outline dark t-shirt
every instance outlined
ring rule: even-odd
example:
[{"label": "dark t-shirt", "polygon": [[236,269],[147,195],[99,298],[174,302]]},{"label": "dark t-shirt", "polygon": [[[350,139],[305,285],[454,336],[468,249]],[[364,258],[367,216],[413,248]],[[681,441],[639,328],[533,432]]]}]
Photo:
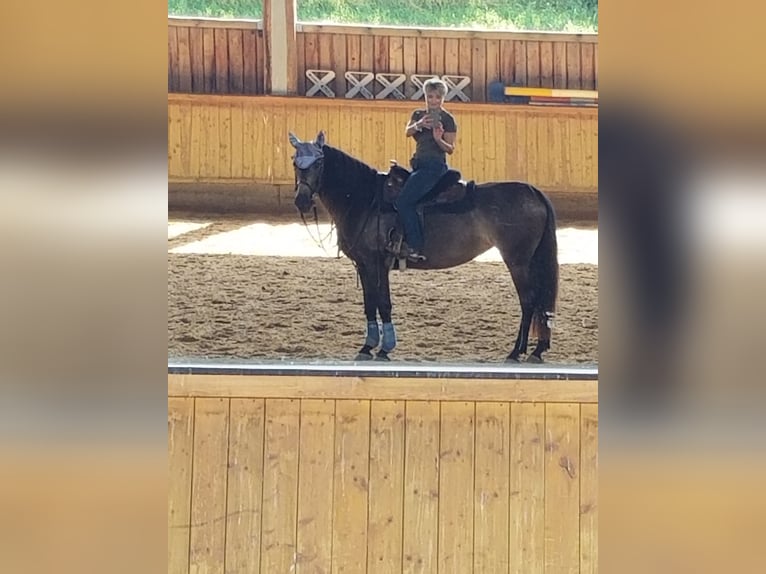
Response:
[{"label": "dark t-shirt", "polygon": [[[420,132],[415,132],[413,136],[416,142],[416,149],[412,159],[417,159],[436,158],[446,162],[446,152],[442,150],[434,140],[431,129],[425,128]],[[457,126],[454,117],[444,109],[440,109],[440,120],[444,128],[445,133],[457,133]],[[426,109],[419,109],[414,111],[411,117],[411,122],[419,120],[428,113]]]}]

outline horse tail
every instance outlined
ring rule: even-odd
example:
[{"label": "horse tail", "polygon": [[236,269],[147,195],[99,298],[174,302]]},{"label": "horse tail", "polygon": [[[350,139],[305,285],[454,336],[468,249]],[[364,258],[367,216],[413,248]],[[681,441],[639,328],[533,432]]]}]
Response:
[{"label": "horse tail", "polygon": [[538,189],[530,186],[537,194],[546,207],[547,219],[541,239],[532,257],[530,268],[533,283],[535,287],[535,300],[530,332],[531,336],[536,337],[540,340],[550,341],[551,335],[551,328],[555,314],[558,293],[559,273],[555,212],[551,203],[547,196]]}]

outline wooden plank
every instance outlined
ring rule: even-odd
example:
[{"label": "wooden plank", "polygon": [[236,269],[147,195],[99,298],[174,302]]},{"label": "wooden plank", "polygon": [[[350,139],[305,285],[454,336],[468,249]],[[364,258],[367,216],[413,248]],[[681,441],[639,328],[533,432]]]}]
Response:
[{"label": "wooden plank", "polygon": [[342,574],[356,574],[365,571],[367,563],[367,518],[369,475],[370,407],[369,401],[337,401],[336,406],[335,454],[333,512],[333,533],[332,556],[333,573]]},{"label": "wooden plank", "polygon": [[509,85],[515,82],[515,61],[514,42],[509,40],[502,40],[500,47],[500,64],[501,74],[500,79],[505,85]]},{"label": "wooden plank", "polygon": [[445,40],[442,38],[429,38],[430,50],[430,67],[426,73],[427,73],[437,76],[442,76],[446,74],[446,66],[445,62],[446,52]]},{"label": "wooden plank", "polygon": [[596,88],[595,71],[595,56],[594,58],[595,48],[593,44],[584,44],[580,46],[581,56],[581,74],[582,88],[586,89],[595,90]]},{"label": "wooden plank", "polygon": [[486,102],[486,42],[482,39],[473,39],[470,44],[471,62],[470,72],[465,75],[471,76],[471,84],[468,84],[472,94],[471,99],[474,101]]},{"label": "wooden plank", "polygon": [[228,486],[226,512],[226,572],[258,572],[260,568],[264,453],[264,426],[265,420],[264,399],[232,399],[230,410],[230,434],[228,454]]},{"label": "wooden plank", "polygon": [[439,482],[439,541],[438,560],[440,573],[460,574],[473,571],[474,501],[474,442],[475,402],[443,402],[441,408]]},{"label": "wooden plank", "polygon": [[229,400],[214,398],[210,399],[198,398],[195,402],[194,453],[192,480],[191,530],[190,537],[190,573],[224,573],[227,482],[227,468]]},{"label": "wooden plank", "polygon": [[488,87],[491,82],[499,81],[501,77],[500,64],[500,44],[499,40],[490,40],[486,42],[486,56],[485,60],[486,68],[486,83]]},{"label": "wooden plank", "polygon": [[168,28],[168,92],[176,92],[180,90],[178,53],[177,28]]},{"label": "wooden plank", "polygon": [[403,61],[403,71],[406,75],[406,79],[403,91],[408,99],[417,91],[410,79],[411,75],[417,73],[417,61],[418,55],[416,39],[412,37],[404,37],[402,45]]},{"label": "wooden plank", "polygon": [[598,45],[594,45],[593,63],[594,69],[594,84],[593,89],[598,90],[598,80],[599,76],[598,71],[598,64],[599,60],[598,51]]},{"label": "wooden plank", "polygon": [[476,403],[476,434],[474,508],[474,572],[509,572],[509,550],[510,532],[509,527],[510,405],[506,403]]},{"label": "wooden plank", "polygon": [[215,93],[216,64],[215,53],[215,38],[213,29],[203,29],[203,61],[204,79],[203,92],[207,94]]},{"label": "wooden plank", "polygon": [[242,153],[243,157],[242,176],[247,179],[253,178],[254,172],[254,168],[252,158],[252,151],[254,139],[254,132],[256,128],[254,124],[255,118],[253,111],[253,106],[243,101],[242,108],[242,120],[243,142],[243,148]]},{"label": "wooden plank", "polygon": [[581,413],[580,466],[580,574],[597,574],[598,568],[598,405],[582,405],[580,409]]},{"label": "wooden plank", "polygon": [[438,402],[420,402],[408,401],[406,405],[405,424],[405,476],[403,550],[403,573],[408,574],[435,574],[438,568],[439,498],[440,406]]},{"label": "wooden plank", "polygon": [[204,64],[203,31],[199,28],[191,28],[189,32],[190,56],[192,87],[192,93],[204,93],[204,76],[205,78]]},{"label": "wooden plank", "polygon": [[335,417],[335,401],[313,400],[304,400],[301,405],[301,424],[298,495],[297,565],[296,573],[330,573],[332,556],[334,451]]},{"label": "wooden plank", "polygon": [[259,19],[239,19],[235,20],[228,18],[209,18],[181,16],[168,16],[168,27],[175,27],[182,26],[194,28],[222,28],[229,29],[233,28],[246,30],[262,28],[263,21]]},{"label": "wooden plank", "polygon": [[566,44],[562,42],[555,42],[553,45],[553,87],[556,88],[566,89],[568,85],[567,76],[567,53]]},{"label": "wooden plank", "polygon": [[256,32],[252,30],[244,30],[242,38],[243,64],[243,93],[248,94],[254,94],[258,93],[257,80],[257,73],[258,59],[256,43]]},{"label": "wooden plank", "polygon": [[598,92],[593,90],[559,89],[554,89],[542,87],[526,87],[506,86],[504,90],[507,96],[515,95],[520,96],[541,97],[571,99],[589,99],[598,100]]},{"label": "wooden plank", "polygon": [[533,180],[548,183],[552,180],[550,172],[551,166],[557,159],[553,156],[549,138],[550,119],[546,117],[540,116],[536,118],[537,136],[537,172],[538,179]]},{"label": "wooden plank", "polygon": [[192,93],[192,88],[191,57],[190,52],[190,37],[188,28],[177,28],[178,54],[179,91],[187,93]]},{"label": "wooden plank", "polygon": [[553,44],[550,42],[540,42],[540,87],[551,88],[554,88],[553,71]]},{"label": "wooden plank", "polygon": [[168,169],[170,174],[181,176],[183,173],[183,167],[181,159],[181,113],[180,106],[168,107],[168,135],[169,139],[168,148]]},{"label": "wooden plank", "polygon": [[244,94],[244,63],[243,40],[243,30],[227,30],[228,40],[229,68],[229,84],[231,92],[237,94]]},{"label": "wooden plank", "polygon": [[334,35],[331,38],[331,57],[332,67],[328,69],[334,70],[336,74],[335,83],[336,88],[335,92],[337,97],[345,97],[346,87],[345,73],[347,70],[346,36]]},{"label": "wooden plank", "polygon": [[241,104],[231,106],[231,151],[230,155],[231,161],[231,177],[236,178],[242,178],[244,174],[244,134],[245,130],[243,122],[243,109]]},{"label": "wooden plank", "polygon": [[271,399],[265,403],[265,437],[261,573],[292,572],[296,565],[296,546],[298,469],[300,401],[294,400]]},{"label": "wooden plank", "polygon": [[538,181],[538,168],[540,161],[539,157],[540,151],[538,145],[538,131],[537,127],[539,122],[539,116],[533,115],[525,117],[526,129],[527,164],[528,176],[528,181]]},{"label": "wooden plank", "polygon": [[389,50],[388,67],[387,73],[404,73],[403,37],[399,36],[389,37],[389,42],[388,46]]},{"label": "wooden plank", "polygon": [[168,398],[168,465],[169,471],[168,494],[168,574],[187,574],[189,566],[189,542],[191,518],[190,512],[191,502],[194,423],[194,398]]},{"label": "wooden plank", "polygon": [[214,35],[215,57],[215,92],[221,94],[230,93],[229,76],[229,72],[228,37],[227,30],[223,29],[214,29]]},{"label": "wooden plank", "polygon": [[374,401],[371,405],[370,438],[370,478],[369,507],[369,529],[367,574],[385,574],[401,571],[402,565],[404,498],[404,453],[405,403],[401,401]]},{"label": "wooden plank", "polygon": [[203,158],[203,154],[206,154],[207,143],[203,138],[204,119],[202,113],[200,105],[191,104],[191,130],[190,159],[190,169],[189,176],[193,178],[199,178],[202,168]]},{"label": "wooden plank", "polygon": [[[469,55],[473,56],[472,49],[472,40],[467,38],[462,38],[458,40],[458,52],[462,57],[458,57],[458,67],[457,74],[472,77],[472,62],[472,57],[465,57]],[[479,99],[479,90],[474,89],[474,80],[472,78],[472,82],[462,91],[473,101],[483,101],[483,99]],[[473,97],[475,93],[477,97]]]},{"label": "wooden plank", "polygon": [[567,88],[574,89],[580,89],[582,86],[580,64],[580,46],[576,43],[566,43],[567,75]]},{"label": "wooden plank", "polygon": [[415,73],[420,74],[427,74],[431,73],[431,54],[430,50],[431,46],[431,41],[427,38],[416,38],[416,56]]},{"label": "wooden plank", "polygon": [[541,86],[540,61],[540,46],[538,42],[531,41],[527,43],[527,86],[537,87]]},{"label": "wooden plank", "polygon": [[580,450],[580,406],[576,404],[561,404],[557,405],[546,405],[545,482],[545,573],[567,573],[579,571],[580,522],[580,510],[579,496],[580,490],[579,456]]},{"label": "wooden plank", "polygon": [[473,29],[467,30],[459,30],[452,28],[437,28],[427,27],[421,28],[385,26],[366,24],[362,26],[354,25],[316,24],[301,23],[301,30],[315,33],[348,35],[360,33],[375,36],[406,36],[469,39],[480,38],[485,40],[492,39],[503,39],[508,38],[521,41],[549,41],[553,38],[571,42],[588,43],[598,43],[598,33],[571,34],[556,32],[509,32],[505,31]]},{"label": "wooden plank", "polygon": [[296,34],[296,43],[297,87],[297,95],[304,95],[306,91],[306,78],[305,74],[306,66],[306,48],[305,44],[306,36],[304,33],[298,32]]},{"label": "wooden plank", "polygon": [[266,53],[264,37],[264,32],[260,30],[256,32],[256,40],[257,60],[256,71],[257,93],[262,94],[266,94]]},{"label": "wooden plank", "polygon": [[445,39],[445,51],[444,62],[445,74],[450,75],[456,75],[460,73],[460,45],[458,39],[447,38],[449,39]]},{"label": "wooden plank", "polygon": [[515,574],[540,574],[544,572],[545,562],[545,490],[545,454],[544,450],[545,432],[545,405],[531,403],[511,404],[511,424],[510,443],[511,455],[510,478],[510,573]]},{"label": "wooden plank", "polygon": [[[387,73],[389,70],[389,38],[385,36],[380,36],[374,38],[374,73]],[[377,94],[383,90],[383,88],[378,82],[374,82],[373,94]]]},{"label": "wooden plank", "polygon": [[374,72],[375,68],[374,55],[374,45],[373,38],[366,35],[360,36],[360,44],[359,48],[360,52],[359,65],[359,70],[366,72]]},{"label": "wooden plank", "polygon": [[349,71],[363,71],[361,64],[362,55],[361,50],[361,37],[358,35],[352,35],[347,37],[346,42],[347,57],[346,60],[346,69]]},{"label": "wooden plank", "polygon": [[[598,382],[585,380],[466,379],[427,379],[407,377],[392,378],[328,376],[288,376],[280,377],[253,375],[228,376],[224,375],[194,375],[168,374],[168,396],[206,396],[286,398],[413,400],[452,400],[461,401],[472,400],[479,396],[488,401],[537,402],[577,402],[586,403],[598,401]],[[393,120],[398,136],[403,132],[406,119],[399,124]],[[264,110],[264,114],[270,114],[271,110]]]},{"label": "wooden plank", "polygon": [[218,144],[215,149],[217,148],[219,157],[218,160],[218,177],[225,179],[230,179],[232,175],[232,154],[231,150],[232,144],[231,121],[231,106],[223,106],[218,109],[218,117],[219,139]]},{"label": "wooden plank", "polygon": [[179,150],[181,171],[184,177],[192,177],[191,153],[192,143],[192,105],[188,103],[178,106],[180,117],[180,148]]},{"label": "wooden plank", "polygon": [[528,86],[527,73],[527,42],[523,41],[515,41],[513,50],[514,56],[514,77],[513,81],[515,85]]},{"label": "wooden plank", "polygon": [[304,69],[298,71],[303,75],[304,81],[304,90],[301,94],[305,94],[305,90],[309,88],[306,84],[305,71],[309,69],[319,69],[319,46],[317,34],[303,33],[304,38],[305,64]]},{"label": "wooden plank", "polygon": [[508,180],[508,166],[512,163],[510,158],[512,157],[511,146],[507,142],[508,120],[508,116],[504,114],[498,114],[493,123],[495,139],[495,144],[494,177],[495,181]]}]

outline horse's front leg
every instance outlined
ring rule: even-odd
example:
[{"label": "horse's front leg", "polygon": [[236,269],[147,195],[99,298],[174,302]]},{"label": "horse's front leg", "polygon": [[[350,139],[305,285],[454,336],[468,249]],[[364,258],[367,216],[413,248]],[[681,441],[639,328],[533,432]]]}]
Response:
[{"label": "horse's front leg", "polygon": [[392,308],[389,279],[389,271],[387,266],[381,264],[376,272],[379,276],[378,292],[379,296],[378,305],[378,309],[382,323],[382,332],[383,336],[380,350],[377,354],[376,359],[381,360],[390,360],[389,355],[396,346],[396,333],[394,325],[392,321]]},{"label": "horse's front leg", "polygon": [[370,272],[369,268],[360,264],[358,267],[358,272],[362,283],[364,302],[364,308],[367,322],[366,325],[366,337],[363,345],[355,357],[357,361],[373,359],[372,351],[377,348],[380,342],[380,327],[377,320],[377,307],[378,295],[375,274]]}]

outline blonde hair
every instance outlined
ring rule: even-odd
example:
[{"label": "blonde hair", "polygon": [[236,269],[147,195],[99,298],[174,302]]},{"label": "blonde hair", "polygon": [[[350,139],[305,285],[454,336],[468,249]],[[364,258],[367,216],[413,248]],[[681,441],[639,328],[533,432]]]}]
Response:
[{"label": "blonde hair", "polygon": [[423,87],[424,93],[426,92],[437,91],[442,97],[446,96],[448,89],[446,83],[438,77],[434,77],[425,81]]}]

